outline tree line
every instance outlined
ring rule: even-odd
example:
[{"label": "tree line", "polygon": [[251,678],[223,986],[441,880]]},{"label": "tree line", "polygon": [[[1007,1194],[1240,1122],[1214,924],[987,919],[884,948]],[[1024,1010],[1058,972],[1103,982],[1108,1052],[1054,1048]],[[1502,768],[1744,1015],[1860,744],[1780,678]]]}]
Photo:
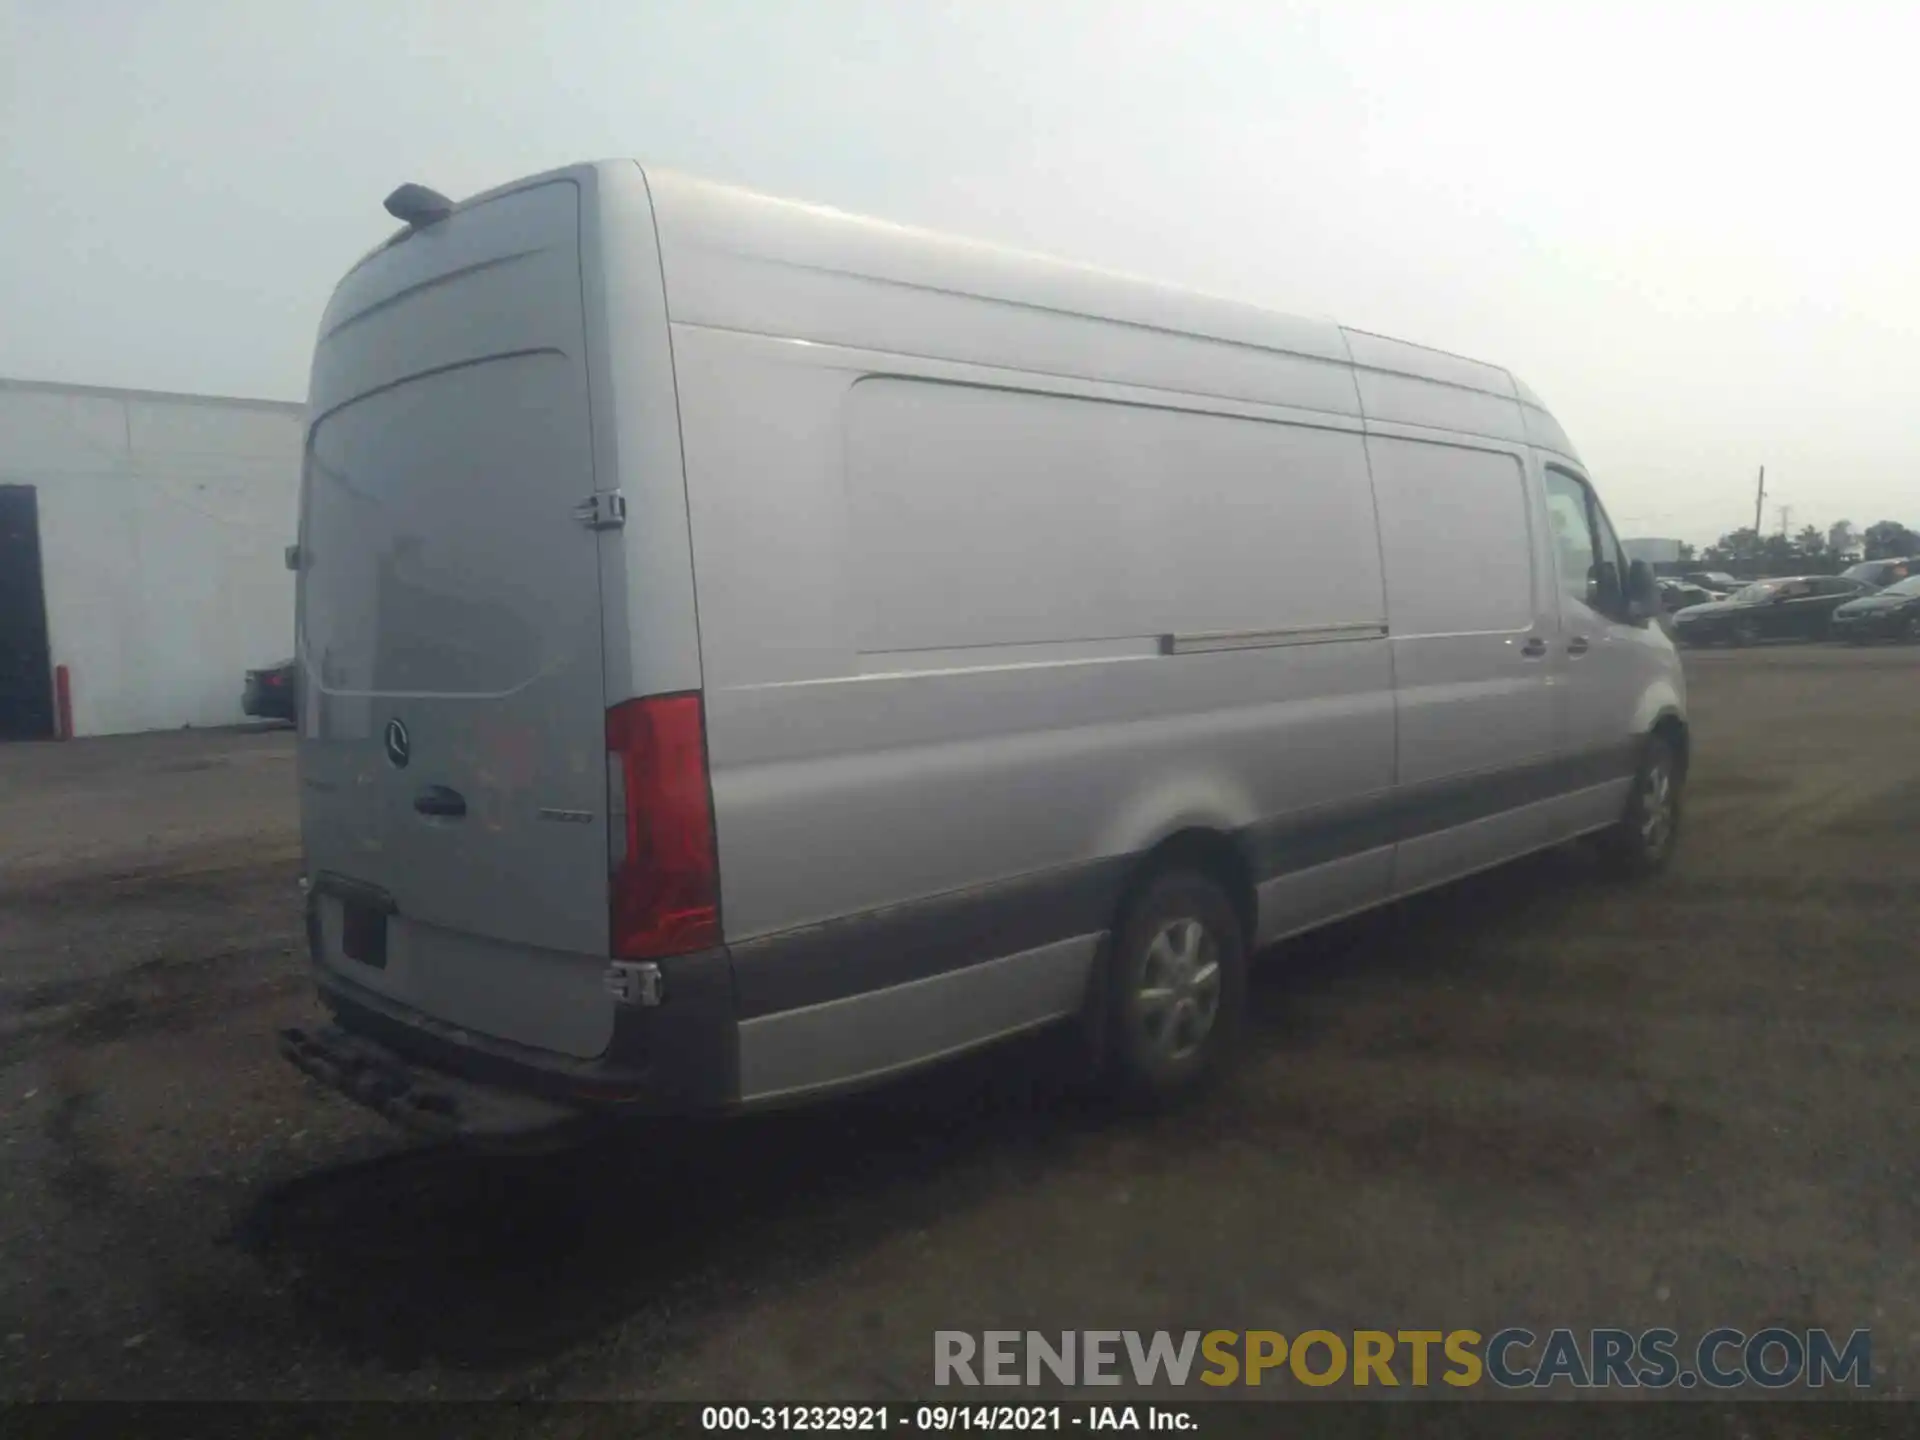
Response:
[{"label": "tree line", "polygon": [[1692,546],[1682,545],[1682,564],[1726,570],[1737,575],[1836,573],[1856,561],[1920,555],[1920,533],[1898,522],[1885,519],[1857,532],[1849,521],[1841,520],[1824,531],[1810,524],[1791,535],[1776,533],[1763,535],[1750,526],[1734,530],[1695,554]]}]

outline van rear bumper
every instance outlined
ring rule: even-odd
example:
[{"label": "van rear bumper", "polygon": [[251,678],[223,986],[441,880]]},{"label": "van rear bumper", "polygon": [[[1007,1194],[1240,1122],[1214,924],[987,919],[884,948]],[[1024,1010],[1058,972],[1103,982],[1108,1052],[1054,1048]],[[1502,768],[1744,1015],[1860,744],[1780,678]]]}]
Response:
[{"label": "van rear bumper", "polygon": [[411,1128],[477,1140],[526,1133],[596,1116],[694,1114],[727,1109],[738,1101],[737,1031],[730,956],[724,947],[661,961],[663,1001],[657,1006],[617,1005],[611,1041],[600,1057],[582,1060],[473,1033],[393,1002],[324,967],[317,975],[319,992],[335,1023],[316,1031],[282,1031],[281,1051],[291,1063],[340,1092]]}]

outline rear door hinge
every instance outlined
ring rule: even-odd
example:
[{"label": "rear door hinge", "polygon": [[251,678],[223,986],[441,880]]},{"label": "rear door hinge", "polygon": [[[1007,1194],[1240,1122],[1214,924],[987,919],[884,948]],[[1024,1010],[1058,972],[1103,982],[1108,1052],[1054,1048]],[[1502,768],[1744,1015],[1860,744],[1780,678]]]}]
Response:
[{"label": "rear door hinge", "polygon": [[574,518],[589,529],[602,530],[623,528],[626,520],[626,507],[623,494],[617,490],[605,492],[597,492],[578,504],[573,511]]}]

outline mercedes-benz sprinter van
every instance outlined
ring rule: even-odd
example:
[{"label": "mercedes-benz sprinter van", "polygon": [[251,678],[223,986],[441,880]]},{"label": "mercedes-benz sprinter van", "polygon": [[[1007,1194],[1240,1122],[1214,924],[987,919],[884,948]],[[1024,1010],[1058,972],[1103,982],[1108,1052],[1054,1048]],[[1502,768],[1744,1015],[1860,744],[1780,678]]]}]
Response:
[{"label": "mercedes-benz sprinter van", "polygon": [[1077,1020],[1116,1079],[1159,1094],[1200,1083],[1230,1054],[1251,953],[1274,940],[1564,841],[1593,835],[1623,869],[1653,871],[1671,854],[1689,753],[1682,676],[1647,568],[1630,566],[1575,448],[1537,398],[1503,369],[1372,335],[617,162],[536,176],[457,204],[413,185],[388,200],[404,227],[345,276],[324,315],[313,365],[298,543],[299,780],[312,964],[333,1023],[283,1033],[283,1051],[306,1071],[405,1123],[483,1141],[542,1132],[580,1115],[724,1110],[828,1095],[1051,1023]]}]

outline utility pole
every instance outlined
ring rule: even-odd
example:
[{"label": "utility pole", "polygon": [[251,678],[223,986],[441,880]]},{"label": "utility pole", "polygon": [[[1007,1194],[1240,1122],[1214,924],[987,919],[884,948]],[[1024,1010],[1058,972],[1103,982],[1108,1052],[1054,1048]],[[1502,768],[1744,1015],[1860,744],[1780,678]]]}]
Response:
[{"label": "utility pole", "polygon": [[1754,528],[1756,535],[1760,535],[1763,518],[1763,505],[1765,496],[1764,465],[1759,468],[1758,486],[1756,495]]}]

